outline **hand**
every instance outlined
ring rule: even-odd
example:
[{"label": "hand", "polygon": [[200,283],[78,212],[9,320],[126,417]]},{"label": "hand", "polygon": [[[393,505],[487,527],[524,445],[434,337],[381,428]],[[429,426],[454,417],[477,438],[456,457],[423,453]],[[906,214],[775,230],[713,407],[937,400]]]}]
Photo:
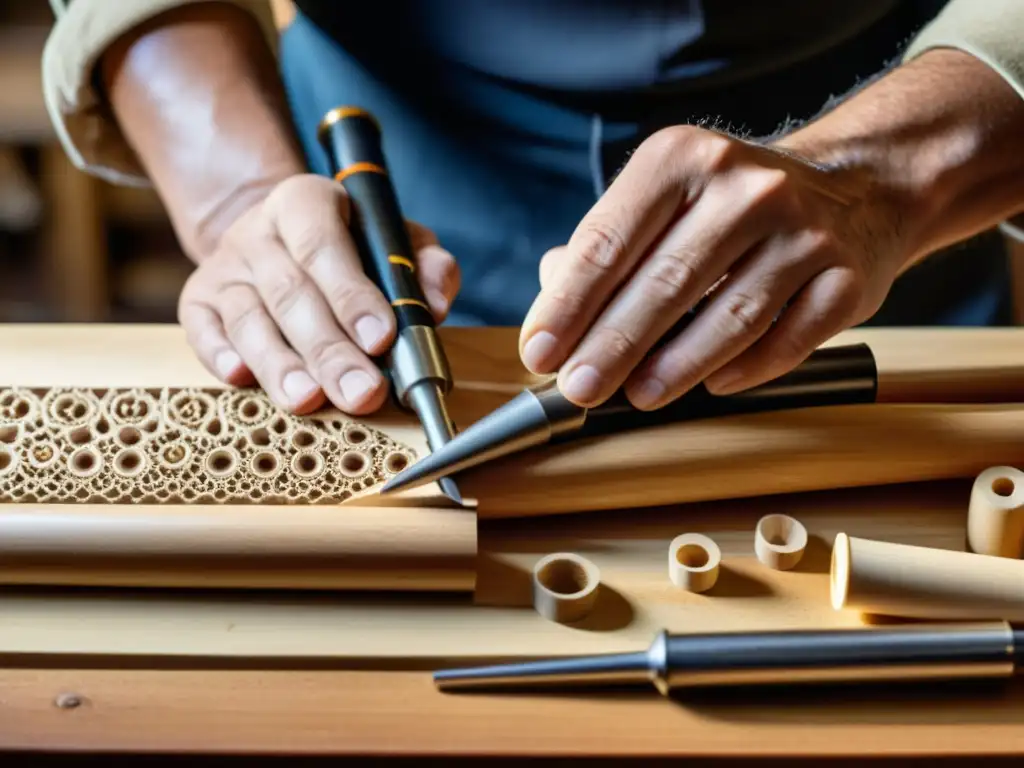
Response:
[{"label": "hand", "polygon": [[[541,265],[541,290],[523,325],[519,345],[524,364],[536,374],[558,372],[559,389],[578,406],[597,406],[623,385],[633,406],[647,410],[664,406],[702,381],[715,393],[735,392],[783,375],[835,333],[869,318],[879,308],[901,266],[900,220],[891,199],[857,171],[828,171],[779,149],[752,144],[698,127],[681,126],[663,130],[645,141],[578,227],[567,244],[544,255]],[[710,290],[709,298],[688,327],[651,354],[658,340]]]},{"label": "hand", "polygon": [[[379,408],[385,400],[388,383],[370,357],[384,353],[395,339],[396,323],[392,307],[364,272],[347,228],[350,210],[347,195],[333,180],[313,175],[297,175],[278,184],[265,199],[238,217],[222,236],[215,252],[198,266],[184,286],[179,303],[179,320],[194,351],[207,369],[227,383],[240,387],[258,383],[278,405],[296,413],[307,413],[321,407],[326,399],[350,414],[366,414]],[[444,318],[459,288],[459,270],[451,255],[439,247],[433,234],[418,224],[407,222],[418,263],[418,272],[426,298],[438,322]]]}]

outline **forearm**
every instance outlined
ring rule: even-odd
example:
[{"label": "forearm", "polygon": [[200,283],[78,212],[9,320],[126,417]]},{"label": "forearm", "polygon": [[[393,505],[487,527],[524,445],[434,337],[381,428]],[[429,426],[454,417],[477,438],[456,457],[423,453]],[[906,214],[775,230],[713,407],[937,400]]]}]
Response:
[{"label": "forearm", "polygon": [[871,178],[877,194],[887,195],[899,206],[905,245],[903,269],[938,249],[988,229],[1024,208],[1024,155],[1019,148],[1024,130],[1024,100],[1000,75],[973,56],[955,49],[931,50],[885,76],[816,121],[784,138],[778,144],[830,166],[860,169]]},{"label": "forearm", "polygon": [[108,101],[122,131],[163,200],[184,249],[195,262],[209,255],[227,226],[282,179],[304,171],[304,163],[290,123],[288,109],[272,53],[253,18],[233,5],[207,3],[183,6],[148,21],[117,40],[105,53],[98,68]]}]

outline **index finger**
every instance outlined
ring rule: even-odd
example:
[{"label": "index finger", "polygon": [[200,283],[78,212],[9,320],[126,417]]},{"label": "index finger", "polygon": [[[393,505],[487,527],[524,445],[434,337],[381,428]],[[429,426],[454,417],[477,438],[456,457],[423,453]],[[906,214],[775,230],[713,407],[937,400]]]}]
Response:
[{"label": "index finger", "polygon": [[378,355],[385,351],[393,339],[396,328],[395,315],[386,299],[364,270],[354,241],[347,228],[349,213],[348,197],[334,180],[310,175],[294,177],[280,184],[267,198],[265,208],[273,228],[291,256],[312,280],[325,299],[335,317],[350,338],[368,355]]},{"label": "index finger", "polygon": [[551,373],[564,362],[617,289],[656,239],[677,214],[687,195],[687,188],[671,173],[665,173],[669,141],[660,139],[644,143],[577,227],[561,255],[559,268],[546,270],[544,283],[522,326],[520,337],[520,352],[524,364],[534,373]]}]

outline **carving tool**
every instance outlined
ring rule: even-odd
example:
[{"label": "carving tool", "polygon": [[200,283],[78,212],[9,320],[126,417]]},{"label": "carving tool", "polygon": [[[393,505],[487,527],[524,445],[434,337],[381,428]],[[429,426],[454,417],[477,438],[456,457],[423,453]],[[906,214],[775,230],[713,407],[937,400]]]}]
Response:
[{"label": "carving tool", "polygon": [[823,684],[904,681],[1011,678],[1024,660],[1024,632],[1003,621],[977,624],[918,624],[876,629],[794,630],[676,635],[661,631],[646,651],[563,658],[438,671],[433,677],[440,690],[522,688],[652,684],[663,696],[679,689],[755,685]]},{"label": "carving tool", "polygon": [[[436,325],[416,275],[416,259],[383,153],[381,132],[375,117],[359,107],[339,107],[327,112],[318,126],[318,138],[329,160],[334,177],[345,189],[351,200],[351,232],[360,253],[365,271],[381,290],[393,308],[397,321],[397,337],[387,357],[394,398],[401,407],[415,412],[425,432],[430,450],[435,452],[452,439],[456,430],[447,408],[446,397],[454,385],[448,361],[436,331]],[[465,504],[455,483],[450,477],[438,477],[439,485],[447,497],[457,504]]]},{"label": "carving tool", "polygon": [[589,409],[577,406],[560,394],[554,377],[537,387],[527,389],[507,403],[470,426],[445,445],[393,477],[380,488],[382,494],[418,486],[528,448],[686,420],[710,418],[734,414],[786,409],[875,402],[877,395],[877,365],[871,349],[865,344],[817,348],[801,365],[774,380],[735,394],[715,397],[701,384],[669,405],[653,411],[641,411],[634,408],[621,390],[602,405]]}]

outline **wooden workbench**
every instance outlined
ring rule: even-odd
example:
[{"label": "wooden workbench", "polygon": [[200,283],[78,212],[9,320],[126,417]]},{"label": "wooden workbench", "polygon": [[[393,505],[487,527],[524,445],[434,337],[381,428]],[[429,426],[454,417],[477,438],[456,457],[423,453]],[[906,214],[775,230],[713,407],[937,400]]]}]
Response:
[{"label": "wooden workbench", "polygon": [[[651,692],[610,695],[454,694],[436,692],[428,671],[357,671],[325,667],[299,669],[223,663],[172,666],[120,659],[90,660],[90,668],[33,665],[30,659],[0,670],[0,749],[219,753],[556,756],[562,755],[756,757],[1019,755],[1024,759],[1024,686],[932,688],[890,686],[884,689],[794,691],[666,700]],[[772,590],[753,578],[748,532],[761,514],[782,509],[804,521],[813,535],[824,537],[839,529],[858,535],[954,548],[962,547],[964,502],[970,483],[952,482],[704,504],[671,509],[516,521],[483,521],[480,545],[487,550],[518,549],[527,537],[538,549],[559,545],[600,552],[601,542],[631,542],[635,547],[680,526],[709,533],[721,542],[725,559],[733,568],[717,596],[742,625],[743,606],[757,602],[796,623],[831,623],[827,598],[827,553],[819,546],[795,572],[775,577]]]},{"label": "wooden workbench", "polygon": [[[93,626],[76,628],[77,597],[63,598],[50,606],[0,595],[0,641],[22,652],[0,657],[0,750],[91,752],[503,756],[684,756],[694,758],[932,757],[998,755],[1024,758],[1024,686],[903,687],[720,694],[669,701],[651,691],[614,695],[441,694],[433,688],[429,670],[355,664],[342,653],[320,652],[316,659],[289,658],[287,646],[274,659],[257,661],[238,648],[304,643],[302,626],[288,631],[250,610],[242,624],[212,611],[177,616],[158,595],[135,598],[136,604],[165,606],[129,616],[93,613]],[[481,566],[476,601],[493,604],[491,619],[477,619],[477,608],[413,606],[396,623],[354,624],[357,633],[401,625],[405,630],[389,643],[416,643],[418,653],[444,635],[433,623],[454,622],[473,638],[472,650],[482,655],[500,644],[502,627],[520,634],[535,653],[562,638],[603,650],[647,640],[667,617],[685,631],[862,625],[863,617],[832,611],[828,598],[828,548],[836,533],[961,550],[971,477],[939,482],[705,502],[658,509],[604,510],[569,515],[480,520]],[[603,614],[606,625],[577,628],[550,625],[517,604],[522,569],[540,554],[558,550],[579,551],[598,562],[613,599]],[[723,551],[723,574],[711,594],[679,594],[660,570],[668,540],[687,530],[712,535]],[[812,536],[806,557],[793,572],[767,572],[753,557],[753,528],[760,515],[781,511],[801,519]],[[106,352],[96,336],[85,334],[59,355],[45,355],[52,368],[100,365],[107,354],[150,374],[160,366],[178,376],[182,350],[154,343]],[[220,649],[214,654],[172,658],[176,638],[189,620],[193,637]],[[14,331],[7,330],[0,349],[7,349],[5,367],[31,346],[41,355],[43,335],[16,348]],[[130,654],[67,653],[68,647],[101,644],[136,646]],[[160,647],[153,658],[138,652],[139,637],[152,637]],[[331,635],[321,625],[317,642],[330,647]],[[306,612],[306,627],[316,627],[317,614]],[[35,656],[25,638],[39,640]]]}]

